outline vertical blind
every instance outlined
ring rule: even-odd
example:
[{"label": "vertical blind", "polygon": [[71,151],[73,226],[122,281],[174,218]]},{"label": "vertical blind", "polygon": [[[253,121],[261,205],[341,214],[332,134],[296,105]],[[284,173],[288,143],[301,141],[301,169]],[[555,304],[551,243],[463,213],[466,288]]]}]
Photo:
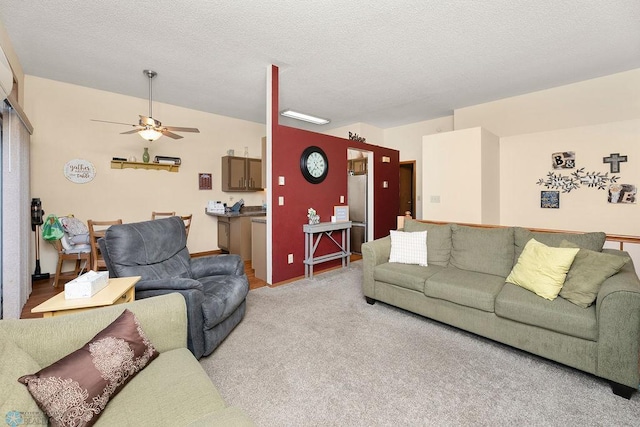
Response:
[{"label": "vertical blind", "polygon": [[31,292],[30,266],[32,257],[31,243],[33,235],[30,225],[30,174],[29,163],[31,126],[19,107],[17,111],[6,102],[2,102],[0,111],[2,115],[1,166],[1,175],[2,188],[0,234],[1,238],[0,251],[2,255],[0,263],[1,275],[0,287],[2,300],[0,318],[19,318],[23,307]]}]

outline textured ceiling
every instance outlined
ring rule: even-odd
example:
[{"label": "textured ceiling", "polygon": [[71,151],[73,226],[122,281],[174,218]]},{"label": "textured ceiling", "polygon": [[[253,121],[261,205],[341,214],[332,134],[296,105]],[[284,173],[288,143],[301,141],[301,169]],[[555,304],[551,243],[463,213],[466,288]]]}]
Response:
[{"label": "textured ceiling", "polygon": [[[280,66],[280,106],[332,119],[326,127],[302,126],[318,130],[359,122],[386,128],[448,115],[454,109],[606,75],[640,67],[640,0],[349,0],[262,0],[258,1],[164,0],[58,0],[44,1],[0,0],[0,20],[4,24],[26,74],[133,96],[147,98],[148,85],[142,69],[156,70],[153,100],[256,122],[265,122],[266,68],[272,63]],[[292,124],[291,120],[281,118],[281,123]]]}]

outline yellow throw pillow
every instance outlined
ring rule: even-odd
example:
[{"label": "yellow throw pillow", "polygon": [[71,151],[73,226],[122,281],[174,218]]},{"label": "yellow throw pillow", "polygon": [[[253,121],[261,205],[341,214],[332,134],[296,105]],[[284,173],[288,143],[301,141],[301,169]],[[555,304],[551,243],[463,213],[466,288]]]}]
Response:
[{"label": "yellow throw pillow", "polygon": [[558,295],[564,283],[567,274],[579,249],[575,248],[556,248],[545,245],[532,238],[527,243],[516,264],[513,268],[506,281],[527,289],[548,300],[554,300]]}]

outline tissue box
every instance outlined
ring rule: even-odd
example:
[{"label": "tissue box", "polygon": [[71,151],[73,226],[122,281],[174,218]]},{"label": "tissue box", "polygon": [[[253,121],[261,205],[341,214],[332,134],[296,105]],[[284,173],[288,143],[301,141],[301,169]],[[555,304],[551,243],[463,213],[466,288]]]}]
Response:
[{"label": "tissue box", "polygon": [[65,299],[71,299],[90,298],[105,287],[107,286],[109,274],[107,271],[101,272],[96,272],[92,270],[65,284],[65,288],[64,293]]}]

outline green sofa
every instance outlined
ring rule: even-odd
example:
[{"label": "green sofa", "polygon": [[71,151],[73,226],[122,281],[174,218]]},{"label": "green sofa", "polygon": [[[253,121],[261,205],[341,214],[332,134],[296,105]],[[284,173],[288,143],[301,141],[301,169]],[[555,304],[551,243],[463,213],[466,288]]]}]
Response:
[{"label": "green sofa", "polygon": [[187,348],[187,321],[185,300],[180,294],[174,293],[133,302],[69,315],[42,319],[0,320],[0,416],[8,421],[10,416],[21,417],[23,424],[43,424],[46,419],[25,387],[16,380],[24,374],[33,373],[81,347],[97,333],[107,326],[127,308],[135,314],[147,336],[159,352],[159,356],[140,372],[110,401],[95,425],[114,426],[157,426],[161,425],[184,426],[254,426],[253,422],[239,408],[227,406],[207,375],[193,355]]},{"label": "green sofa", "polygon": [[404,228],[406,232],[427,231],[427,266],[389,262],[391,247],[390,236],[363,244],[363,293],[370,304],[380,301],[552,360],[609,380],[615,394],[628,398],[639,386],[640,282],[630,259],[616,274],[603,281],[594,304],[584,309],[560,297],[552,301],[542,298],[530,291],[505,281],[531,236],[548,246],[559,247],[565,240],[581,248],[624,255],[622,251],[602,249],[606,237],[605,233],[581,233],[534,232],[520,227],[478,227],[453,224],[436,224],[407,219]]}]

